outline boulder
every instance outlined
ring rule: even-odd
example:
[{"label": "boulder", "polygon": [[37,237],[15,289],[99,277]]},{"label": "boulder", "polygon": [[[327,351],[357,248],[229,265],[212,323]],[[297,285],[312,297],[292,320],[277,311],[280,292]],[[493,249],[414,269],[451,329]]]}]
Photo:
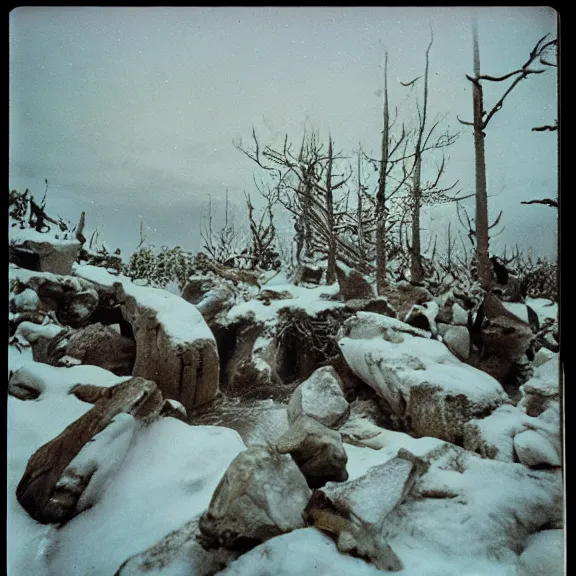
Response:
[{"label": "boulder", "polygon": [[234,291],[229,284],[219,279],[209,276],[193,276],[189,278],[182,292],[182,298],[188,302],[195,305],[202,315],[206,322],[211,322],[217,315],[230,309],[233,305]]},{"label": "boulder", "polygon": [[525,430],[514,436],[514,448],[520,462],[525,465],[531,467],[544,465],[560,467],[562,463],[560,455],[550,440],[541,434],[534,430]]},{"label": "boulder", "polygon": [[402,323],[384,317],[388,325],[385,330],[388,340],[373,337],[378,333],[376,324],[370,316],[363,331],[361,325],[362,317],[345,322],[340,333],[349,335],[339,339],[338,343],[345,359],[351,369],[387,403],[398,427],[417,436],[430,436],[458,444],[462,443],[463,427],[467,421],[488,414],[508,400],[500,384],[491,377],[460,362],[441,342],[414,335],[394,328]]},{"label": "boulder", "polygon": [[[135,378],[107,389],[106,394],[87,412],[70,425],[58,436],[38,449],[31,457],[16,490],[17,499],[30,516],[41,523],[56,523],[65,522],[94,503],[95,495],[113,471],[123,460],[135,429],[135,420],[149,421],[157,417],[162,405],[162,397],[155,383],[141,378]],[[118,437],[120,446],[109,447]]]},{"label": "boulder", "polygon": [[544,412],[550,405],[559,402],[559,388],[560,388],[558,364],[556,358],[535,368],[533,377],[527,382],[520,387],[521,397],[518,406],[523,408],[529,416],[538,416]]},{"label": "boulder", "polygon": [[396,318],[396,311],[392,305],[390,304],[385,296],[375,296],[377,297],[366,299],[353,299],[346,301],[345,307],[352,312],[371,312],[381,314],[395,318]]},{"label": "boulder", "polygon": [[397,317],[402,320],[406,318],[411,309],[416,305],[420,305],[434,300],[433,296],[425,287],[413,285],[406,281],[402,281],[393,286],[389,286],[384,289],[384,294],[387,298],[389,302],[397,312]]},{"label": "boulder", "polygon": [[464,448],[477,453],[484,458],[493,459],[508,462],[518,461],[530,467],[543,465],[560,466],[560,453],[561,449],[559,413],[551,410],[545,414],[543,418],[534,418],[527,415],[517,406],[502,406],[485,418],[468,422],[464,428]]},{"label": "boulder", "polygon": [[442,336],[442,340],[449,350],[460,360],[464,362],[468,359],[470,352],[470,335],[468,330],[465,326],[457,325],[453,326],[445,325],[439,325],[439,331]]},{"label": "boulder", "polygon": [[437,334],[438,330],[435,319],[438,313],[438,303],[431,301],[421,305],[417,304],[413,306],[406,316],[404,320],[406,323],[413,326],[430,332],[433,334]]},{"label": "boulder", "polygon": [[373,288],[362,274],[356,270],[350,268],[342,263],[338,263],[336,267],[336,272],[338,281],[340,288],[340,295],[345,302],[352,300],[366,300],[373,299],[375,295]]},{"label": "boulder", "polygon": [[518,576],[563,576],[566,574],[565,569],[565,554],[564,545],[565,539],[564,530],[558,529],[552,530],[543,530],[531,536],[528,540],[524,551],[521,553],[518,564]]},{"label": "boulder", "polygon": [[[341,552],[354,554],[372,562],[379,570],[398,571],[403,569],[403,564],[391,547],[381,537],[381,528],[389,514],[404,500],[418,478],[426,469],[426,464],[405,450],[400,450],[398,455],[384,464],[372,467],[364,476],[340,485],[332,484],[320,490],[315,490],[305,512],[305,519],[319,529],[327,532],[337,539],[337,546]],[[375,497],[374,489],[377,485],[379,497]]]},{"label": "boulder", "polygon": [[21,249],[36,255],[38,259],[38,269],[42,272],[50,272],[56,274],[70,274],[73,266],[80,254],[81,244],[78,240],[59,240],[45,234],[37,232],[33,230],[26,230],[21,233],[19,237],[17,232],[15,238],[13,235],[14,248]]},{"label": "boulder", "polygon": [[313,419],[301,414],[296,420],[292,422],[289,430],[276,441],[276,448],[282,454],[290,454],[304,475],[310,487],[315,488],[322,486],[330,481],[342,482],[348,479],[348,474],[346,470],[347,456],[343,446],[341,436],[338,432],[327,427]]},{"label": "boulder", "polygon": [[63,357],[75,358],[82,364],[94,365],[105,369],[119,376],[127,376],[132,374],[136,355],[136,344],[133,339],[123,336],[115,330],[96,322],[64,336],[58,335],[47,346],[45,362],[54,366],[62,365]]},{"label": "boulder", "polygon": [[218,393],[219,373],[219,357],[215,339],[199,311],[195,307],[179,297],[159,289],[134,286],[131,282],[115,283],[116,299],[122,308],[122,312],[132,327],[136,344],[136,358],[133,370],[133,375],[153,380],[157,383],[165,398],[177,400],[183,404],[187,412],[214,399]]},{"label": "boulder", "polygon": [[332,365],[318,369],[295,389],[288,404],[287,413],[291,424],[302,414],[306,415],[329,427],[336,428],[346,419],[349,413],[349,405],[344,396],[341,380]]},{"label": "boulder", "polygon": [[291,282],[296,285],[306,284],[319,285],[325,270],[321,267],[310,263],[301,263],[297,268]]},{"label": "boulder", "polygon": [[199,539],[203,547],[207,549],[216,547],[239,548],[249,548],[263,541],[278,535],[304,526],[302,514],[310,496],[311,492],[302,473],[289,455],[279,453],[274,447],[253,445],[238,455],[231,463],[214,493],[208,509],[201,517],[199,523],[200,534]]}]

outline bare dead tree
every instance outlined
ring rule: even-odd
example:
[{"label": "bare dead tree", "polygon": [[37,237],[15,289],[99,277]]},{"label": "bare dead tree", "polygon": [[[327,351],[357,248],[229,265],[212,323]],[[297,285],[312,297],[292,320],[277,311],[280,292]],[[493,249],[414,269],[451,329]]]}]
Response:
[{"label": "bare dead tree", "polygon": [[335,277],[335,262],[338,257],[351,266],[361,260],[357,247],[343,238],[340,232],[346,228],[345,218],[347,211],[348,194],[347,184],[353,172],[342,163],[347,159],[343,154],[334,152],[332,138],[329,139],[328,151],[315,134],[304,134],[299,150],[296,154],[286,135],[282,146],[267,145],[261,148],[254,130],[252,147],[244,147],[241,142],[234,144],[236,148],[261,167],[269,175],[268,186],[255,180],[259,192],[266,198],[274,198],[295,217],[296,245],[296,257],[299,263],[303,258],[313,258],[316,253],[327,257],[329,265],[328,282],[332,277],[332,269]]},{"label": "bare dead tree", "polygon": [[[537,43],[526,62],[520,68],[502,76],[492,76],[480,73],[480,58],[478,40],[478,28],[477,19],[473,17],[472,26],[474,76],[465,75],[473,87],[473,121],[469,122],[458,119],[460,123],[473,127],[475,152],[476,184],[476,253],[478,276],[483,289],[490,290],[492,286],[492,276],[488,253],[489,246],[488,206],[487,197],[485,148],[485,130],[489,122],[496,113],[502,109],[505,99],[521,81],[532,75],[544,73],[545,69],[532,67],[539,62],[544,65],[551,65],[546,58],[546,54],[557,45],[557,39],[546,41],[548,35],[541,38]],[[496,103],[487,113],[484,107],[482,81],[502,82],[510,79],[514,79]]]},{"label": "bare dead tree", "polygon": [[559,206],[557,201],[552,199],[539,199],[541,200],[522,201],[521,204],[542,204],[547,205],[554,208],[558,208]]}]

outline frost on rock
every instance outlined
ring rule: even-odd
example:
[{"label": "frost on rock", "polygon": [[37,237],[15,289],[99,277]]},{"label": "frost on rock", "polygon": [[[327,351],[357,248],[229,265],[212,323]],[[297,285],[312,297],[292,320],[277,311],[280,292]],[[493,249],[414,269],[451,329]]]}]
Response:
[{"label": "frost on rock", "polygon": [[[390,341],[375,337],[378,332],[372,329],[374,322],[369,322],[367,329],[363,331],[360,325],[362,317],[344,325],[343,332],[352,336],[339,339],[339,346],[348,365],[354,373],[370,386],[386,401],[399,424],[406,430],[418,436],[431,436],[461,445],[464,424],[473,418],[485,415],[509,400],[499,383],[488,375],[461,362],[440,342],[393,330],[387,335]],[[370,339],[364,337],[367,331]],[[385,318],[388,323],[393,319]]]},{"label": "frost on rock", "polygon": [[302,473],[289,455],[280,454],[272,447],[254,445],[238,455],[232,462],[214,493],[208,509],[201,517],[199,525],[202,536],[201,543],[205,548],[218,547],[251,547],[269,538],[304,526],[302,514],[310,496],[310,490]]},{"label": "frost on rock", "polygon": [[27,311],[37,311],[40,305],[40,301],[35,291],[29,288],[26,288],[21,292],[10,297],[10,307],[14,312]]},{"label": "frost on rock", "polygon": [[531,467],[543,465],[556,466],[561,466],[561,460],[559,452],[549,439],[534,430],[526,430],[521,432],[514,437],[514,447],[519,460],[524,465]]},{"label": "frost on rock", "polygon": [[337,428],[349,414],[349,405],[344,396],[340,378],[332,366],[318,368],[312,375],[295,389],[288,404],[288,417],[291,424],[302,414],[309,416],[326,426]]}]

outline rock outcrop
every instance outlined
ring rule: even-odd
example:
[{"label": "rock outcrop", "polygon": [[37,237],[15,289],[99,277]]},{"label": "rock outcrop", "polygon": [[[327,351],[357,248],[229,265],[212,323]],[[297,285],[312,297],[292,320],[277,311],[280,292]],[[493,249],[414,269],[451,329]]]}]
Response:
[{"label": "rock outcrop", "polygon": [[126,453],[137,420],[149,421],[158,416],[163,403],[162,396],[155,384],[142,378],[135,378],[107,389],[106,393],[93,408],[70,425],[58,436],[37,450],[30,459],[16,490],[17,499],[30,516],[42,523],[54,523],[65,522],[93,503],[93,496],[90,492],[90,485],[103,483],[99,467],[104,468],[106,476],[110,474],[111,463],[105,452],[107,444],[119,436],[123,436],[122,442],[123,454],[114,454],[114,459],[118,465]]}]

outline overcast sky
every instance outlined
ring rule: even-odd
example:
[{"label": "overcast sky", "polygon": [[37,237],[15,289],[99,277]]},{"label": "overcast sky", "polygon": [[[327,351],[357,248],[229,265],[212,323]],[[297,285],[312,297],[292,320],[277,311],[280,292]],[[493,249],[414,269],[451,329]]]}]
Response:
[{"label": "overcast sky", "polygon": [[[430,22],[436,36],[431,52],[430,115],[447,114],[445,126],[461,134],[449,153],[446,182],[457,180],[464,193],[474,192],[474,154],[471,128],[460,125],[456,119],[472,120],[472,92],[465,74],[472,74],[471,8],[343,8],[207,8],[21,7],[10,13],[10,189],[28,189],[39,198],[44,194],[44,178],[49,179],[48,212],[77,222],[81,210],[87,210],[87,229],[99,228],[110,248],[120,247],[127,256],[139,242],[140,219],[144,221],[150,243],[194,250],[200,247],[199,216],[210,194],[216,206],[228,188],[237,221],[244,221],[243,190],[254,193],[253,174],[257,167],[233,147],[233,140],[249,141],[253,125],[264,144],[286,132],[298,144],[305,127],[317,129],[325,141],[331,133],[337,148],[353,155],[360,142],[366,152],[377,154],[382,127],[381,97],[383,48],[388,49],[390,98],[404,116],[412,116],[418,83],[411,89],[400,85],[422,74]],[[557,70],[549,69],[520,83],[491,121],[486,134],[487,172],[491,216],[503,211],[504,232],[493,241],[493,250],[515,244],[546,256],[555,254],[557,211],[542,205],[520,205],[521,200],[558,197],[557,132],[532,132],[531,127],[553,123],[557,117]],[[482,72],[496,76],[520,68],[541,36],[556,37],[556,12],[549,7],[479,8],[479,35]],[[458,228],[454,205],[426,211],[426,228],[443,237],[450,218]],[[485,107],[492,107],[507,86],[485,86]]]}]

